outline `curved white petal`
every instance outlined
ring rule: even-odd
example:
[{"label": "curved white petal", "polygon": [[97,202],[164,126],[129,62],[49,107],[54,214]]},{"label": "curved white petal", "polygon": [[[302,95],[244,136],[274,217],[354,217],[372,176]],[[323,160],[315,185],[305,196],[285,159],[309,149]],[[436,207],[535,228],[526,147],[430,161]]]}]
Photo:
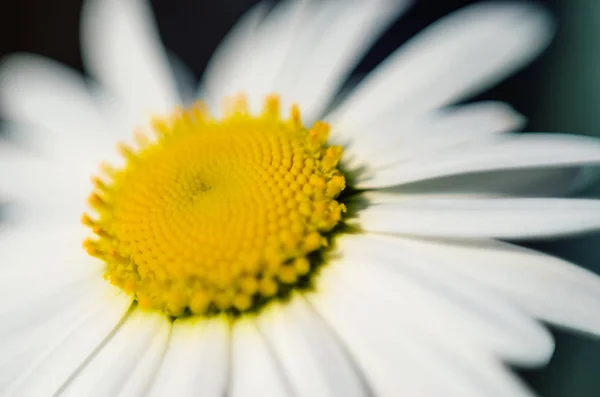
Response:
[{"label": "curved white petal", "polygon": [[203,81],[201,95],[206,97],[212,108],[217,108],[223,97],[246,91],[253,106],[260,104],[265,95],[274,91],[281,94],[285,109],[290,103],[299,103],[305,119],[309,122],[321,113],[337,91],[350,70],[390,23],[410,4],[410,0],[393,1],[389,0],[363,1],[338,1],[312,2],[300,0],[290,0],[279,3],[260,24],[265,10],[264,4],[259,4],[250,10],[230,32],[211,60]]},{"label": "curved white petal", "polygon": [[69,282],[49,282],[49,286],[41,290],[33,289],[29,294],[23,293],[13,293],[28,287],[27,283],[20,280],[16,282],[17,286],[2,293],[4,299],[13,298],[0,310],[0,318],[2,322],[0,329],[0,335],[7,337],[19,337],[20,332],[25,332],[49,320],[49,314],[71,309],[74,305],[74,301],[83,300],[91,301],[90,294],[86,292],[87,288],[99,288],[96,284],[101,280],[101,274],[91,276],[74,278]]},{"label": "curved white petal", "polygon": [[0,141],[0,195],[1,215],[3,227],[12,222],[17,224],[42,227],[46,224],[64,224],[66,221],[76,225],[80,222],[81,214],[89,209],[86,199],[93,187],[85,166],[75,167],[53,161],[25,150],[10,143]]},{"label": "curved white petal", "polygon": [[252,61],[252,52],[261,21],[267,11],[266,2],[259,2],[243,15],[221,42],[211,57],[203,75],[197,96],[205,101],[215,113],[219,112],[225,96],[234,94],[242,88],[235,86],[241,83],[241,79],[246,71],[244,66],[248,66]]},{"label": "curved white petal", "polygon": [[508,105],[500,102],[479,102],[435,111],[416,117],[406,117],[394,115],[376,122],[366,130],[338,131],[335,140],[348,145],[346,152],[355,157],[354,162],[376,168],[404,161],[414,160],[421,157],[448,151],[471,148],[477,145],[485,144],[499,133],[514,131],[522,127],[525,122],[525,118]]},{"label": "curved white petal", "polygon": [[168,345],[171,329],[171,323],[163,324],[163,327],[153,339],[150,346],[146,350],[133,371],[125,382],[116,396],[122,397],[139,396],[141,397],[146,395],[153,381],[163,359]]},{"label": "curved white petal", "polygon": [[270,347],[253,320],[242,318],[234,323],[232,331],[232,357],[230,383],[228,395],[232,397],[254,397],[259,389],[262,397],[278,397],[295,396],[290,389],[289,382],[286,378]]},{"label": "curved white petal", "polygon": [[128,108],[135,123],[143,124],[153,116],[164,114],[172,111],[179,101],[174,80],[157,31],[154,25],[152,14],[146,0],[88,0],[83,4],[81,34],[83,60],[87,68],[97,79],[108,87]]},{"label": "curved white petal", "polygon": [[[306,0],[287,0],[279,3],[271,10],[256,32],[251,35],[253,39],[244,58],[239,61],[236,67],[240,72],[233,73],[231,79],[227,77],[227,83],[218,91],[224,96],[234,95],[241,92],[245,93],[249,101],[250,106],[255,110],[260,109],[266,95],[272,93],[275,88],[275,82],[278,74],[284,65],[288,56],[293,50],[294,39],[310,16],[310,2]],[[242,29],[250,30],[249,26]],[[215,100],[222,100],[222,98],[215,98]],[[252,24],[251,20],[246,23]]]},{"label": "curved white petal", "polygon": [[[548,168],[517,170],[495,171],[455,175],[416,182],[381,190],[369,191],[366,195],[369,201],[375,203],[392,201],[396,202],[399,194],[406,195],[410,197],[420,196],[451,197],[551,197],[564,196],[588,185],[593,178],[592,167],[567,167],[565,168]],[[592,178],[586,177],[585,174],[591,174]]]},{"label": "curved white petal", "polygon": [[27,369],[16,378],[6,391],[6,395],[46,396],[55,394],[79,372],[89,359],[93,357],[102,345],[109,342],[114,331],[120,326],[120,322],[130,306],[131,298],[125,295],[119,290],[100,279],[102,285],[89,291],[95,295],[96,299],[89,307],[85,316],[72,323],[67,323],[57,339],[48,344],[40,355],[28,365]]},{"label": "curved white petal", "polygon": [[443,268],[448,268],[472,278],[474,281],[493,289],[537,318],[565,327],[600,335],[600,276],[559,258],[499,241],[489,240],[436,240],[412,239],[402,241],[406,247],[435,261]]},{"label": "curved white petal", "polygon": [[54,61],[35,55],[24,54],[9,56],[0,67],[0,112],[9,120],[28,124],[35,128],[17,130],[18,134],[15,138],[24,142],[57,162],[69,164],[84,160],[89,154],[99,150],[106,150],[112,148],[114,136],[114,128],[108,123],[81,75],[74,71]]},{"label": "curved white petal", "polygon": [[[124,323],[111,338],[68,384],[61,395],[77,397],[89,395],[113,397],[118,395],[131,396],[143,396],[149,388],[153,375],[159,365],[168,342],[170,333],[171,321],[163,315],[156,313],[148,313],[138,309],[132,311]],[[141,373],[136,374],[136,369],[143,366],[152,370],[143,369]]]},{"label": "curved white petal", "polygon": [[[523,385],[476,343],[464,343],[464,339],[449,338],[445,341],[428,338],[416,329],[407,325],[406,313],[395,311],[378,292],[377,285],[372,285],[375,293],[363,294],[340,281],[340,274],[345,272],[343,260],[338,266],[329,263],[318,280],[317,291],[309,296],[312,303],[338,333],[364,373],[375,395],[388,396],[404,395],[409,396],[532,396]],[[448,325],[441,322],[438,326],[441,334]],[[368,284],[372,280],[364,280]]]},{"label": "curved white petal", "polygon": [[529,4],[507,3],[480,3],[460,10],[440,20],[399,49],[371,73],[335,112],[331,118],[345,126],[364,126],[382,113],[392,111],[414,114],[455,102],[490,86],[530,61],[547,45],[551,37],[552,25],[547,12],[542,8]]},{"label": "curved white petal", "polygon": [[594,166],[589,166],[587,167],[581,167],[577,169],[575,175],[570,181],[567,192],[570,194],[576,194],[586,190],[594,185],[600,178],[600,167]]},{"label": "curved white petal", "polygon": [[309,397],[314,396],[365,396],[367,392],[347,353],[323,320],[319,317],[302,297],[296,296],[284,304],[273,308],[260,315],[257,320],[258,326],[278,357],[294,390],[296,395]]},{"label": "curved white petal", "polygon": [[102,262],[88,255],[82,247],[82,243],[88,234],[83,225],[73,224],[69,225],[33,225],[1,229],[0,234],[0,299],[4,302],[4,308],[11,308],[15,305],[23,304],[32,299],[36,299],[46,293],[54,293],[62,291],[59,287],[72,284],[74,285],[84,278],[96,278],[101,281],[104,266]]},{"label": "curved white petal", "polygon": [[322,114],[352,69],[375,41],[385,30],[410,4],[412,0],[382,0],[364,1],[348,0],[323,2],[313,10],[313,15],[298,34],[285,66],[278,77],[275,87],[277,92],[281,94],[284,101],[288,103],[297,103],[300,107],[303,117],[309,124]]},{"label": "curved white petal", "polygon": [[20,282],[21,290],[29,290],[33,298],[24,299],[25,294],[17,295],[12,294],[2,297],[3,301],[10,299],[11,304],[4,306],[0,314],[0,394],[4,395],[7,388],[20,376],[44,356],[49,347],[62,339],[75,326],[83,321],[95,307],[97,298],[92,294],[87,293],[101,278],[99,273],[97,278],[80,278],[69,284],[56,286],[53,291],[38,291],[35,287]]},{"label": "curved white petal", "polygon": [[178,55],[171,51],[168,51],[168,60],[173,73],[173,78],[177,87],[181,104],[183,106],[191,106],[196,100],[196,86],[194,73],[184,62]]},{"label": "curved white petal", "polygon": [[360,188],[383,188],[447,176],[490,171],[541,168],[573,167],[600,163],[600,142],[588,137],[556,134],[507,134],[485,145],[481,145],[468,149],[450,151],[446,153],[420,157],[412,161],[403,161],[378,169],[369,169],[365,174],[360,176],[356,186]]},{"label": "curved white petal", "polygon": [[368,145],[371,137],[382,149],[385,143],[407,143],[413,146],[424,146],[428,144],[445,148],[445,141],[437,143],[437,139],[448,140],[456,140],[456,143],[466,143],[497,133],[514,131],[524,126],[527,119],[507,103],[496,101],[482,101],[458,105],[431,110],[424,114],[410,115],[399,113],[390,114],[380,118],[369,125],[367,135],[362,127],[345,126],[342,132],[341,126],[333,125],[334,139]]},{"label": "curved white petal", "polygon": [[224,394],[227,380],[229,352],[229,325],[227,320],[223,317],[208,319],[178,319],[173,322],[171,340],[161,366],[148,395],[154,397],[179,396],[183,397],[208,396],[219,396]]},{"label": "curved white petal", "polygon": [[42,205],[49,207],[73,206],[77,205],[83,211],[86,192],[90,191],[92,186],[88,178],[81,180],[81,171],[29,152],[24,149],[0,140],[0,197],[18,200],[24,202]]},{"label": "curved white petal", "polygon": [[[0,299],[4,302],[0,314],[0,374],[0,394],[13,390],[16,395],[49,395],[62,386],[109,336],[129,307],[131,299],[103,279],[103,264],[86,253],[80,245],[87,234],[82,225],[38,226],[5,227],[0,232]],[[12,373],[8,370],[14,370],[11,377],[4,375]]]},{"label": "curved white petal", "polygon": [[519,365],[537,365],[547,362],[553,351],[554,344],[550,335],[542,326],[519,310],[511,303],[490,289],[485,288],[458,273],[439,267],[424,254],[404,247],[404,239],[366,234],[354,236],[347,236],[338,242],[338,252],[344,263],[340,268],[340,277],[347,280],[351,287],[359,296],[376,295],[390,310],[403,318],[396,320],[405,323],[404,327],[412,329],[434,341],[464,343],[475,345]]},{"label": "curved white petal", "polygon": [[418,236],[461,238],[492,238],[515,239],[549,237],[600,230],[600,200],[555,199],[549,198],[538,199],[516,198],[461,198],[411,197],[398,195],[395,202],[369,205],[358,213],[356,223],[365,230],[373,232]]}]

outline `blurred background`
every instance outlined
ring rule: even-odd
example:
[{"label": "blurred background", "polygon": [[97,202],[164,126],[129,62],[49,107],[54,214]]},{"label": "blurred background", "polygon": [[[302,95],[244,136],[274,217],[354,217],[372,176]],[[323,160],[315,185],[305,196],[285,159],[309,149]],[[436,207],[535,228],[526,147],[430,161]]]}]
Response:
[{"label": "blurred background", "polygon": [[[557,36],[547,52],[524,70],[477,98],[507,101],[529,118],[528,131],[569,132],[600,136],[600,0],[536,0],[551,10],[558,24]],[[38,53],[82,70],[79,45],[79,17],[82,0],[21,0],[3,1],[0,7],[0,58],[7,54],[19,51]],[[211,54],[222,38],[235,22],[257,0],[151,0],[165,46],[191,69],[193,79],[197,82]],[[557,341],[556,353],[548,368],[520,373],[542,397],[600,397],[600,340],[555,330]],[[369,71],[388,54],[417,32],[437,19],[463,6],[477,2],[472,0],[422,0],[393,25],[353,72],[357,78]],[[600,233],[586,237],[535,244],[535,248],[561,256],[600,273]],[[600,183],[583,194],[600,198]]]}]

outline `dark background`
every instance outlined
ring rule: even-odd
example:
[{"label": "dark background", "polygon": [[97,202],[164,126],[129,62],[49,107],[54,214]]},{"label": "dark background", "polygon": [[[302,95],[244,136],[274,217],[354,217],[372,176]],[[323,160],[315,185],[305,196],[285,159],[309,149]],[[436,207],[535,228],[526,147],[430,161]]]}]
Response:
[{"label": "dark background", "polygon": [[[527,68],[477,98],[508,101],[519,111],[529,117],[528,131],[565,132],[600,135],[600,42],[600,0],[537,0],[552,11],[558,23],[558,33],[549,50]],[[20,0],[3,2],[0,6],[0,57],[13,52],[35,52],[82,70],[79,46],[79,16],[82,0]],[[156,0],[151,1],[165,46],[188,65],[196,79],[200,77],[211,54],[221,39],[243,12],[257,1],[253,0]],[[600,397],[600,340],[557,331],[557,348],[555,356],[546,369],[521,373],[542,397]],[[361,75],[367,72],[392,51],[417,32],[437,19],[465,5],[477,2],[473,0],[421,0],[390,29],[357,67],[353,74]],[[588,237],[546,242],[534,247],[556,254],[600,272],[600,256],[597,247],[600,242],[600,233]],[[599,197],[600,188],[596,185],[587,195]]]}]

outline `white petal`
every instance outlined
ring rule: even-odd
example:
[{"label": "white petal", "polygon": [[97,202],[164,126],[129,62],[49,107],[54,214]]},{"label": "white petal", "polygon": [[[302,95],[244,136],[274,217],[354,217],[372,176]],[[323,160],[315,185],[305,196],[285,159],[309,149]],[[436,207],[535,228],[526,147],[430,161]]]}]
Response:
[{"label": "white petal", "polygon": [[219,110],[225,96],[237,92],[241,87],[236,88],[246,71],[244,66],[252,62],[250,58],[261,20],[267,11],[266,2],[259,2],[243,15],[240,19],[228,33],[212,55],[202,77],[202,81],[197,96],[203,99],[216,114]]},{"label": "white petal", "polygon": [[[159,365],[168,342],[170,333],[171,321],[163,315],[156,313],[147,313],[137,309],[132,312],[108,342],[102,346],[100,350],[68,384],[61,395],[77,397],[89,395],[110,397],[118,395],[135,396],[144,396],[150,385],[153,373]],[[149,371],[145,370],[135,378],[131,376],[136,373],[137,368],[142,366],[154,369]]]},{"label": "white petal", "polygon": [[480,102],[431,112],[415,118],[392,116],[374,124],[366,134],[363,130],[353,131],[339,131],[337,140],[350,142],[350,146],[347,150],[350,155],[356,155],[361,162],[371,167],[382,167],[402,161],[409,161],[424,156],[429,156],[447,151],[469,149],[476,145],[489,144],[490,139],[494,139],[497,134],[516,130],[523,126],[525,118],[509,106],[500,102]]},{"label": "white petal", "polygon": [[79,321],[68,325],[61,338],[48,345],[43,354],[34,362],[29,365],[27,370],[18,377],[7,391],[7,395],[45,396],[52,395],[58,392],[71,378],[75,376],[84,364],[97,352],[98,348],[109,341],[115,329],[120,325],[120,321],[130,307],[131,299],[104,281],[105,288],[101,290],[93,290],[97,295],[96,301],[89,307],[88,314]]},{"label": "white petal", "polygon": [[[394,307],[387,304],[379,293],[361,294],[340,282],[339,275],[345,271],[341,262],[339,269],[325,268],[318,282],[318,291],[310,295],[310,300],[341,337],[374,389],[374,395],[389,396],[454,396],[530,396],[529,392],[497,362],[476,344],[466,344],[461,340],[447,340],[443,342],[429,338],[407,325],[406,313],[394,311]],[[440,322],[438,326],[441,332],[448,324]]]},{"label": "white petal", "polygon": [[590,165],[600,163],[600,142],[588,137],[556,134],[507,134],[487,145],[481,145],[467,149],[451,151],[441,154],[433,154],[429,156],[422,156],[412,161],[399,162],[380,169],[371,169],[364,176],[360,176],[357,187],[362,188],[378,188],[394,186],[430,179],[454,175],[500,170],[528,169],[533,168],[551,168]]},{"label": "white petal", "polygon": [[150,345],[121,389],[118,397],[145,396],[148,391],[163,360],[168,345],[171,329],[170,322],[167,327],[162,329],[153,339]]},{"label": "white petal", "polygon": [[366,390],[347,353],[323,320],[312,309],[302,297],[296,296],[289,301],[260,315],[257,320],[258,326],[276,353],[297,395],[302,396],[366,396]]},{"label": "white petal", "polygon": [[600,200],[503,198],[499,199],[489,198],[485,199],[420,197],[414,198],[398,196],[398,201],[368,206],[358,214],[357,222],[364,230],[382,233],[391,233],[403,235],[466,238],[486,237],[508,239],[514,239],[548,237],[587,232],[600,229]]},{"label": "white petal", "polygon": [[159,397],[172,396],[191,397],[200,395],[205,396],[220,396],[224,394],[227,379],[229,350],[229,325],[227,320],[222,317],[210,319],[179,319],[173,322],[171,340],[159,371],[148,395]]},{"label": "white petal", "polygon": [[[0,316],[8,314],[10,320],[2,321],[3,325],[8,326],[30,318],[34,319],[41,316],[36,310],[26,310],[30,308],[38,307],[40,311],[53,311],[74,299],[71,295],[73,288],[84,293],[88,280],[98,280],[102,286],[107,283],[103,278],[105,265],[99,260],[88,255],[82,247],[82,243],[89,234],[81,224],[61,225],[37,225],[33,226],[7,227],[0,231],[0,250],[2,257],[0,264],[0,298],[4,303],[0,312]],[[14,315],[20,311],[21,315]]]},{"label": "white petal", "polygon": [[451,269],[466,275],[475,281],[492,288],[539,319],[563,326],[600,335],[600,276],[558,258],[524,248],[493,240],[457,240],[435,241],[413,239],[404,241],[405,245],[435,261],[442,267]]},{"label": "white petal", "polygon": [[112,148],[114,134],[81,76],[77,73],[51,60],[35,55],[13,55],[2,63],[0,71],[0,110],[7,119],[28,124],[34,127],[26,130],[19,130],[19,136],[14,137],[28,144],[56,161],[71,164],[75,161],[85,160],[85,153]]},{"label": "white petal", "polygon": [[3,229],[0,233],[0,252],[2,252],[2,261],[0,265],[0,299],[5,303],[3,308],[11,308],[13,303],[17,304],[30,299],[36,299],[46,293],[54,293],[60,290],[60,286],[76,284],[82,279],[92,277],[102,279],[104,264],[99,260],[88,255],[82,247],[82,242],[88,234],[83,225],[76,225],[27,226]]},{"label": "white petal", "polygon": [[87,69],[104,84],[128,106],[133,118],[139,123],[143,123],[153,116],[170,112],[179,101],[175,84],[157,31],[154,25],[153,17],[146,0],[87,0],[82,11],[82,55]]},{"label": "white petal", "polygon": [[591,173],[591,167],[572,167],[570,168],[549,168],[518,170],[496,171],[457,175],[421,181],[366,193],[369,201],[375,203],[390,201],[395,202],[398,198],[398,194],[414,196],[419,195],[441,197],[447,196],[456,197],[544,197],[564,196],[586,186],[593,179],[585,176]]},{"label": "white petal", "polygon": [[[41,291],[34,289],[29,294],[10,294],[3,290],[3,298],[11,298],[13,299],[0,310],[0,317],[2,324],[0,328],[0,335],[7,337],[19,337],[20,333],[36,327],[41,323],[48,322],[50,313],[59,313],[63,310],[71,310],[74,306],[74,302],[81,300],[90,300],[89,288],[100,288],[96,285],[100,282],[104,283],[103,279],[90,276],[86,277],[80,277],[68,283],[57,283],[52,281],[48,283],[52,286]],[[24,282],[18,284],[21,289],[27,286]],[[93,303],[87,302],[89,306]]]},{"label": "white petal", "polygon": [[297,37],[287,61],[276,82],[276,89],[287,103],[297,103],[300,107],[304,119],[310,123],[320,116],[340,87],[349,73],[375,41],[411,2],[410,0],[393,0],[357,1],[323,1],[313,12],[313,17],[309,19]]},{"label": "white petal", "polygon": [[29,152],[12,144],[0,141],[0,202],[2,206],[0,217],[4,226],[11,222],[20,225],[26,224],[39,226],[50,223],[64,224],[66,222],[79,223],[81,214],[89,209],[86,199],[93,187],[85,166],[75,167],[59,163]]},{"label": "white petal", "polygon": [[[553,341],[548,332],[536,322],[498,294],[455,272],[442,268],[419,252],[405,247],[404,239],[366,234],[366,235],[348,236],[338,242],[339,252],[349,264],[343,269],[342,277],[355,280],[353,290],[361,291],[360,282],[364,279],[365,285],[360,296],[375,294],[404,319],[396,320],[406,322],[405,327],[416,330],[419,334],[443,341],[452,340],[480,345],[507,360],[522,365],[533,365],[545,363],[553,353]],[[435,328],[434,324],[445,324]],[[366,288],[370,282],[373,288]],[[381,286],[378,293],[376,285]]]},{"label": "white petal", "polygon": [[203,95],[207,95],[209,102],[214,108],[223,97],[242,91],[247,93],[252,105],[260,104],[267,93],[276,92],[281,94],[285,107],[293,102],[301,105],[305,119],[310,121],[320,114],[339,88],[348,73],[374,41],[411,1],[378,0],[374,2],[315,2],[287,0],[274,8],[262,24],[258,23],[264,13],[264,7],[257,5],[234,28],[209,65],[203,85]]},{"label": "white petal", "polygon": [[[99,273],[97,280],[93,278],[81,279],[74,283],[60,286],[50,293],[39,293],[36,288],[29,291],[38,299],[23,299],[23,296],[9,296],[11,304],[4,307],[0,315],[0,394],[4,394],[5,389],[43,357],[48,348],[62,339],[75,326],[80,323],[93,311],[97,297],[89,293],[90,288],[97,288],[96,283],[103,282]],[[28,289],[29,285],[21,285],[21,289]]]},{"label": "white petal", "polygon": [[549,42],[552,29],[550,18],[543,8],[528,4],[494,3],[483,3],[464,8],[440,20],[399,49],[371,73],[349,98],[343,103],[332,118],[346,126],[364,126],[380,114],[392,110],[409,114],[419,113],[455,102],[489,87],[533,59]]},{"label": "white petal", "polygon": [[274,7],[253,37],[249,50],[236,66],[240,72],[233,73],[231,79],[227,77],[227,82],[220,91],[221,95],[228,96],[243,92],[247,95],[250,105],[256,112],[263,103],[265,95],[272,93],[275,88],[275,82],[278,74],[285,63],[289,53],[293,50],[294,39],[310,15],[309,1],[303,0],[288,0],[281,2]]},{"label": "white petal", "polygon": [[196,100],[196,80],[193,72],[175,52],[168,51],[168,59],[173,73],[173,77],[177,87],[179,94],[181,105],[186,106],[192,105]]},{"label": "white petal", "polygon": [[36,204],[45,205],[50,208],[54,206],[59,207],[64,203],[69,206],[73,206],[79,204],[79,208],[83,211],[86,192],[90,191],[92,186],[88,179],[81,180],[81,173],[56,161],[51,161],[7,142],[0,141],[0,197]]},{"label": "white petal", "polygon": [[230,388],[228,392],[230,397],[254,397],[258,389],[262,397],[275,397],[294,396],[280,366],[253,320],[247,319],[240,319],[234,323],[232,334],[232,367]]},{"label": "white petal", "polygon": [[575,175],[571,178],[568,191],[569,194],[577,194],[590,188],[600,179],[600,168],[596,166],[591,166],[587,167],[580,167],[579,169],[575,169]]}]

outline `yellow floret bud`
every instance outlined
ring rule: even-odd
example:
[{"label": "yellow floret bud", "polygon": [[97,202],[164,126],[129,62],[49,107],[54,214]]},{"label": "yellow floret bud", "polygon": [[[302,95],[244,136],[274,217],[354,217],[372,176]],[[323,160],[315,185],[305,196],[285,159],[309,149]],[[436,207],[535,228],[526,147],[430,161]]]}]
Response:
[{"label": "yellow floret bud", "polygon": [[342,154],[342,147],[326,146],[330,127],[319,121],[310,128],[303,127],[298,106],[292,106],[289,119],[281,120],[279,98],[274,95],[267,97],[261,115],[252,115],[245,97],[241,95],[227,101],[224,119],[212,119],[204,104],[198,103],[187,109],[177,109],[171,117],[151,120],[157,139],[150,139],[139,131],[135,132],[135,147],[121,143],[119,150],[126,163],[120,170],[103,163],[101,177],[92,178],[93,190],[87,202],[95,213],[82,215],[81,222],[95,233],[95,239],[84,241],[85,251],[106,263],[105,278],[135,298],[142,308],[160,310],[172,316],[246,312],[304,285],[298,278],[309,276],[314,267],[308,258],[318,257],[310,254],[327,246],[328,240],[322,233],[330,231],[341,219],[346,208],[336,200],[345,187],[345,178],[336,167]]}]

